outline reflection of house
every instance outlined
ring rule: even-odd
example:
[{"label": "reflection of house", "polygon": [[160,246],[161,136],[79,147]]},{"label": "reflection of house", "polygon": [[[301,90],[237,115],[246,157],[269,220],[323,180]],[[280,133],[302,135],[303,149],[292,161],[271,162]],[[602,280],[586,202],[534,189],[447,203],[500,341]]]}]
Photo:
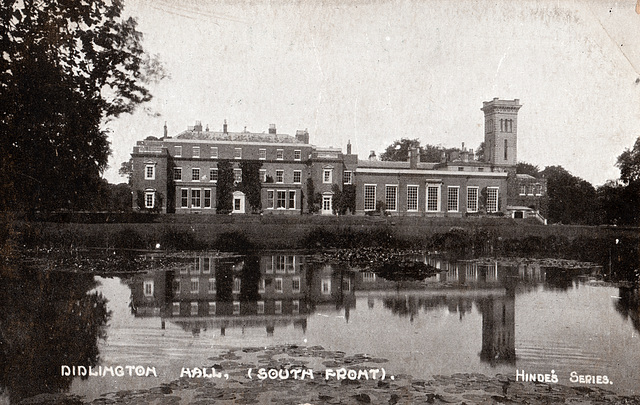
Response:
[{"label": "reflection of house", "polygon": [[329,264],[314,264],[312,271],[313,276],[310,281],[309,296],[314,305],[315,309],[326,311],[344,310],[345,317],[348,321],[350,310],[355,308],[356,304],[355,295],[355,281],[356,273],[352,271]]},{"label": "reflection of house", "polygon": [[507,288],[507,294],[502,296],[493,296],[480,300],[478,304],[483,316],[482,321],[482,349],[480,353],[481,360],[490,363],[491,365],[502,364],[515,364],[515,293],[513,289]]},{"label": "reflection of house", "polygon": [[165,306],[167,298],[167,285],[171,285],[172,274],[164,272],[153,272],[146,274],[137,276],[134,283],[131,284],[131,309],[133,314],[137,317],[160,316],[162,310]]},{"label": "reflection of house", "polygon": [[[321,214],[332,214],[337,201],[336,191],[355,190],[355,212],[362,214],[375,211],[383,205],[389,215],[458,216],[499,213],[520,217],[540,209],[540,201],[546,189],[544,179],[531,179],[515,175],[517,159],[517,115],[520,108],[519,100],[502,100],[495,98],[482,104],[485,117],[484,158],[477,160],[472,150],[465,149],[444,155],[441,162],[433,163],[420,162],[418,150],[412,150],[407,162],[377,161],[374,154],[367,160],[358,160],[348,142],[346,155],[338,148],[317,147],[310,144],[308,131],[297,131],[295,136],[277,133],[275,125],[270,126],[268,133],[228,132],[226,122],[220,132],[211,131],[199,122],[173,137],[168,136],[166,124],[162,138],[151,137],[137,143],[132,154],[133,169],[131,179],[136,198],[133,206],[165,212],[210,214],[216,212],[218,184],[223,162],[230,163],[236,186],[242,183],[247,161],[259,165],[259,190],[262,210],[266,213],[294,213],[303,210],[303,192],[308,193],[307,180],[312,181]],[[245,192],[237,189],[232,193],[232,213],[251,212]],[[522,187],[524,195],[518,193]]]}]

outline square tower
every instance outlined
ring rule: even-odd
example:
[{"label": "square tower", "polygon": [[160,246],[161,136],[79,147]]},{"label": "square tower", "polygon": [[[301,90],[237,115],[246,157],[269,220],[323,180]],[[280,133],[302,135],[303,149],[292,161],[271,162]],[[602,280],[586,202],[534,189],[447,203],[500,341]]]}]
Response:
[{"label": "square tower", "polygon": [[495,98],[491,101],[485,101],[481,109],[485,115],[485,160],[495,166],[502,167],[515,167],[517,163],[517,118],[518,110],[523,106],[519,104],[519,99],[509,100],[502,100]]}]

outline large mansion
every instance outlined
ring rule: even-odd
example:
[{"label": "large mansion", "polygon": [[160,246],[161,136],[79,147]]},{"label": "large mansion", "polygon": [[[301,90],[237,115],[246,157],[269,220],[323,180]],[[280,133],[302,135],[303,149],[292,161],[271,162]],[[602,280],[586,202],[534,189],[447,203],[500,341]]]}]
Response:
[{"label": "large mansion", "polygon": [[[377,160],[374,153],[367,159],[360,160],[348,143],[344,154],[340,148],[318,147],[309,143],[309,132],[300,129],[294,136],[278,133],[274,124],[270,125],[267,133],[229,132],[225,123],[219,133],[202,127],[201,122],[174,136],[168,136],[166,125],[161,139],[151,137],[137,143],[132,154],[133,169],[131,179],[134,195],[133,208],[176,214],[213,214],[217,212],[279,214],[309,213],[332,214],[348,199],[349,212],[363,214],[383,211],[390,215],[450,216],[506,214],[515,217],[538,216],[546,189],[545,180],[515,173],[517,158],[517,115],[520,108],[519,100],[494,100],[482,103],[485,118],[484,159],[476,159],[473,151],[464,148],[459,152],[447,155],[438,163],[420,162],[418,150],[411,150],[407,162]],[[217,193],[227,193],[228,208],[222,211],[218,205],[222,200]]]}]

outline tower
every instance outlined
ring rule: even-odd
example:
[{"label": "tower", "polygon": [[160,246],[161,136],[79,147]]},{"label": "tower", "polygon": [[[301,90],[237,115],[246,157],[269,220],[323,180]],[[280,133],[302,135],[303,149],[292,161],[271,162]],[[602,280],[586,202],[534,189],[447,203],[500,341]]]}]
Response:
[{"label": "tower", "polygon": [[485,161],[491,163],[494,167],[511,168],[515,168],[517,161],[517,118],[518,110],[523,106],[519,104],[519,99],[509,100],[501,100],[495,97],[492,101],[484,102],[481,109],[484,113],[485,117]]}]

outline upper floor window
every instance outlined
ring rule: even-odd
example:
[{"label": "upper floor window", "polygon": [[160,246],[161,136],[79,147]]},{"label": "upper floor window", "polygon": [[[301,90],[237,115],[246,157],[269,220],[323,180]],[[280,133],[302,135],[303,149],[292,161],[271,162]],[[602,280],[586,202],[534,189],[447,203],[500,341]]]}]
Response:
[{"label": "upper floor window", "polygon": [[293,183],[301,183],[301,171],[299,170],[294,170],[293,173]]},{"label": "upper floor window", "polygon": [[332,169],[324,169],[323,172],[323,183],[332,183]]},{"label": "upper floor window", "polygon": [[343,184],[352,184],[352,172],[350,171],[344,171],[343,176]]},{"label": "upper floor window", "polygon": [[234,159],[241,159],[242,157],[242,148],[235,148],[234,151]]},{"label": "upper floor window", "polygon": [[294,150],[294,160],[299,160],[297,161],[301,160],[301,151],[299,150]]},{"label": "upper floor window", "polygon": [[267,173],[266,169],[259,169],[259,171],[261,182],[266,182],[267,178]]},{"label": "upper floor window", "polygon": [[240,169],[234,169],[234,182],[239,183],[243,182],[242,181],[242,170]]},{"label": "upper floor window", "polygon": [[182,155],[182,146],[175,146],[174,149],[174,156],[177,157],[181,157]]},{"label": "upper floor window", "polygon": [[279,160],[283,160],[284,156],[284,152],[283,149],[277,149],[276,154],[276,159]]},{"label": "upper floor window", "polygon": [[181,181],[182,179],[182,168],[178,167],[177,167],[173,169],[174,176],[174,180],[177,181]]},{"label": "upper floor window", "polygon": [[266,160],[266,149],[259,149],[259,159],[262,160]]},{"label": "upper floor window", "polygon": [[218,178],[218,169],[216,168],[211,168],[210,171],[210,181],[213,182],[217,182]]},{"label": "upper floor window", "polygon": [[200,147],[198,146],[194,146],[192,150],[192,157],[195,158],[200,158]]},{"label": "upper floor window", "polygon": [[284,170],[276,170],[276,182],[279,183],[283,183],[284,181]]},{"label": "upper floor window", "polygon": [[521,184],[519,188],[520,188],[519,193],[519,195],[526,195],[526,185],[522,184]]},{"label": "upper floor window", "polygon": [[211,158],[216,159],[218,158],[218,147],[212,147],[211,146],[210,151]]},{"label": "upper floor window", "polygon": [[199,181],[200,179],[200,169],[198,168],[192,168],[192,173],[191,180],[194,181]]},{"label": "upper floor window", "polygon": [[508,141],[506,138],[504,141],[504,160],[507,160],[508,158]]},{"label": "upper floor window", "polygon": [[151,180],[155,179],[155,165],[153,164],[149,164],[145,165],[145,179],[147,179]]}]

